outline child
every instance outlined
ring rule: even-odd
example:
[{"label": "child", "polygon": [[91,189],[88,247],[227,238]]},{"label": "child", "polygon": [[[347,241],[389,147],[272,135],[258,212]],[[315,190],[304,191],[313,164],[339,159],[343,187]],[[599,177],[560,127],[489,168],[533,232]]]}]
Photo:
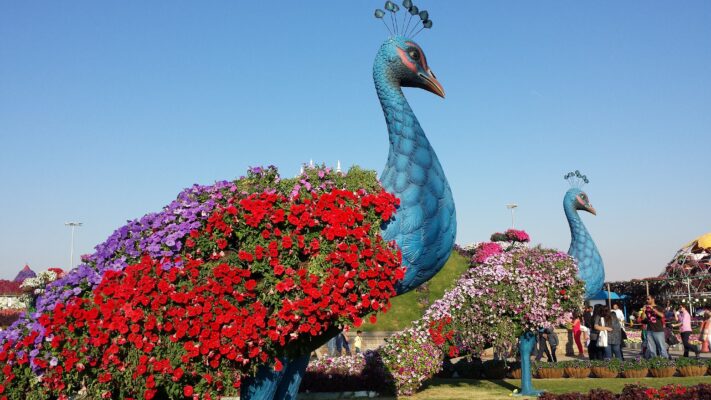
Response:
[{"label": "child", "polygon": [[358,330],[356,336],[354,340],[354,344],[355,352],[356,354],[360,354],[362,351],[362,339],[361,335],[362,331],[360,330]]}]

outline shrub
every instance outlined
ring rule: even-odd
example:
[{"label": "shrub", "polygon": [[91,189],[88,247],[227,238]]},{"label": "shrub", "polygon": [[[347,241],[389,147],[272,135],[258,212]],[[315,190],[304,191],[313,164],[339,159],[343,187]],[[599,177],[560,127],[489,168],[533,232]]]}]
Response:
[{"label": "shrub", "polygon": [[707,360],[700,359],[687,357],[680,357],[675,360],[675,366],[679,368],[689,366],[703,366],[707,365]]},{"label": "shrub", "polygon": [[616,359],[604,360],[595,360],[591,361],[591,367],[605,368],[611,371],[620,373],[623,369],[623,364],[620,359],[614,358]]},{"label": "shrub", "polygon": [[649,368],[649,363],[644,359],[638,357],[634,359],[627,359],[621,363],[621,371],[628,370],[640,370]]},{"label": "shrub", "polygon": [[655,357],[647,360],[647,365],[649,369],[653,369],[668,368],[676,367],[676,362],[667,358],[661,357]]}]

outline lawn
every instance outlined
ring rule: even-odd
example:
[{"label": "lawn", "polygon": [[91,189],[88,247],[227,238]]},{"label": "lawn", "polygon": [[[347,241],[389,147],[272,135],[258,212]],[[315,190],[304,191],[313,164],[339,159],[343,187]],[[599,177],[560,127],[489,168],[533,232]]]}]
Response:
[{"label": "lawn", "polygon": [[[378,315],[378,320],[376,324],[364,323],[360,329],[367,331],[399,331],[409,326],[411,322],[420,318],[424,312],[424,308],[418,304],[417,298],[421,295],[415,291],[412,291],[403,295],[391,299],[392,307],[387,313]],[[449,259],[445,265],[429,282],[429,294],[428,296],[430,304],[436,300],[441,298],[446,290],[453,287],[458,277],[468,268],[468,264],[467,260],[453,250]]]},{"label": "lawn", "polygon": [[[519,388],[520,381],[511,379],[490,381],[486,380],[451,379],[434,379],[426,388],[415,395],[405,399],[412,400],[455,400],[474,399],[481,400],[510,399],[513,390]],[[689,386],[699,383],[711,383],[711,375],[702,377],[688,377],[625,379],[620,378],[606,379],[534,379],[534,387],[540,390],[544,390],[555,393],[586,392],[594,388],[602,388],[619,393],[626,384],[634,384],[638,383],[650,387],[658,387],[670,384],[677,384]],[[379,397],[380,400],[393,399],[386,397]]]}]

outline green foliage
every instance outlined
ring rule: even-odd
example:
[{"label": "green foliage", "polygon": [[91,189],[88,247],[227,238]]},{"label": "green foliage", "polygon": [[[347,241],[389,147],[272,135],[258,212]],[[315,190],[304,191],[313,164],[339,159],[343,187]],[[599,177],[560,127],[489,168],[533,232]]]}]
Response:
[{"label": "green foliage", "polygon": [[558,363],[561,368],[583,369],[587,369],[591,368],[591,361],[587,360],[566,360],[568,361],[564,361],[558,362]]},{"label": "green foliage", "polygon": [[622,366],[621,367],[623,371],[628,370],[630,371],[635,370],[639,370],[648,369],[649,367],[647,360],[639,358],[637,359],[628,359],[622,362]]},{"label": "green foliage", "polygon": [[608,360],[594,360],[590,363],[592,367],[606,368],[614,372],[621,372],[623,369],[623,362],[619,359],[616,358]]},{"label": "green foliage", "polygon": [[648,368],[651,369],[655,369],[675,367],[676,365],[675,361],[666,358],[660,357],[655,357],[648,360],[647,359]]},{"label": "green foliage", "polygon": [[[681,368],[681,367],[692,366],[704,366],[708,363],[707,362],[707,360],[698,359],[696,358],[684,357],[680,357],[675,360],[675,366]],[[708,361],[709,362],[711,362],[711,360]]]},{"label": "green foliage", "polygon": [[566,367],[564,363],[554,362],[533,361],[531,364],[531,368],[533,373],[535,374],[538,370],[545,369],[563,369]]}]

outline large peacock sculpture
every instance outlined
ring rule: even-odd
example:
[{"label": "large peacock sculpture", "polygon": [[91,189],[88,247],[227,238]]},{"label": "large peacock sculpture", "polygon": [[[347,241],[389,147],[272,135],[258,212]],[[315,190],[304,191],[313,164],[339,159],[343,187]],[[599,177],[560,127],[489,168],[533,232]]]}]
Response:
[{"label": "large peacock sculpture", "polygon": [[[418,44],[404,36],[398,35],[398,27],[394,25],[388,29],[395,34],[382,44],[376,56],[373,67],[373,77],[376,90],[386,121],[390,146],[387,162],[380,179],[381,184],[386,191],[395,195],[400,201],[398,211],[382,228],[382,238],[387,241],[395,241],[402,252],[402,263],[406,268],[404,278],[396,284],[397,295],[407,293],[433,277],[445,264],[451,253],[456,234],[456,217],[453,196],[439,160],[402,91],[402,87],[414,87],[424,89],[444,98],[444,90],[429,67],[424,53]],[[269,368],[262,368],[256,378],[242,391],[244,399],[295,399],[301,378],[306,370],[311,348],[299,358],[287,361],[289,365],[282,374]],[[422,23],[422,28],[430,28],[432,24],[427,11],[421,11],[410,1],[404,1],[403,5],[411,16],[417,16]],[[385,9],[394,15],[399,11],[399,7],[389,0],[385,5]],[[375,17],[381,19],[386,15],[385,11],[376,10]]]},{"label": "large peacock sculpture", "polygon": [[564,196],[563,207],[571,232],[571,243],[568,253],[577,260],[580,278],[585,282],[586,291],[585,295],[587,299],[598,293],[603,287],[605,276],[603,261],[595,244],[578,213],[579,210],[586,211],[596,216],[596,211],[592,206],[586,193],[582,191],[581,187],[589,182],[588,178],[576,170],[565,175],[564,178],[570,182],[571,187]]},{"label": "large peacock sculpture", "polygon": [[295,179],[282,179],[274,167],[252,168],[238,180],[188,188],[160,212],[147,215],[116,230],[93,254],[83,258],[83,264],[51,284],[34,300],[31,311],[0,335],[0,399],[67,399],[79,393],[92,398],[212,398],[237,394],[243,399],[295,399],[312,351],[337,334],[345,324],[359,325],[366,316],[388,309],[390,297],[411,291],[440,271],[450,255],[456,232],[455,207],[450,187],[435,153],[402,92],[403,87],[422,88],[444,98],[444,91],[429,67],[423,51],[411,38],[432,24],[427,12],[404,0],[405,18],[398,24],[399,6],[390,1],[374,15],[382,20],[389,12],[391,37],[382,44],[373,63],[373,79],[387,125],[390,146],[387,162],[379,182],[373,173],[355,168],[343,175],[324,167],[308,168]]}]

